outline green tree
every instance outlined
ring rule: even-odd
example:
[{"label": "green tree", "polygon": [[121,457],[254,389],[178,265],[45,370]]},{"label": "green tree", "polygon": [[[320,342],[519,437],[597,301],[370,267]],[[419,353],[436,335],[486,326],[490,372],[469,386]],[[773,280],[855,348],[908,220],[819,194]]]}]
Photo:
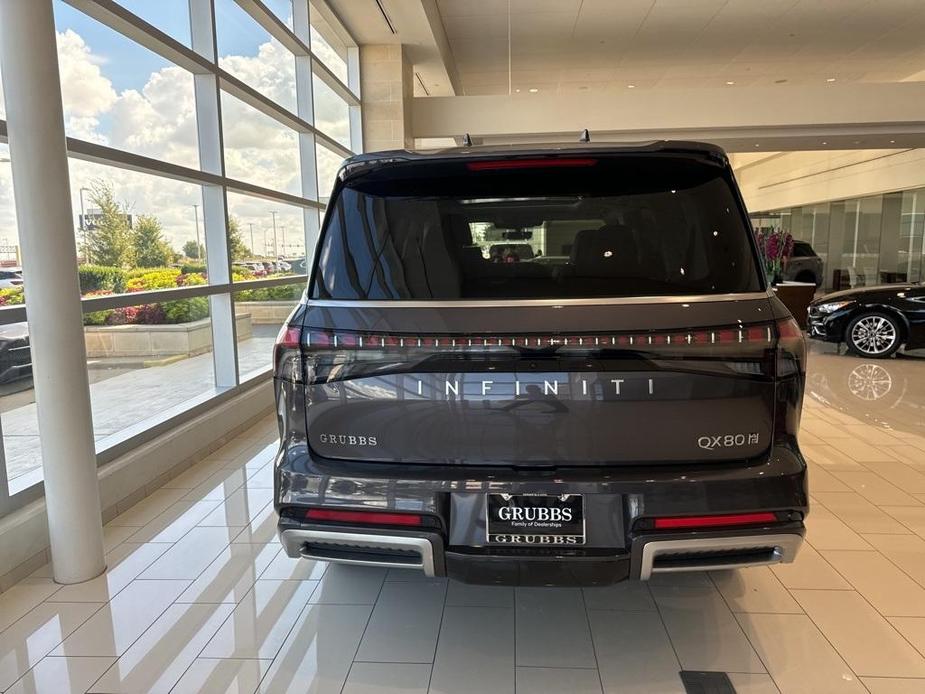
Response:
[{"label": "green tree", "polygon": [[142,215],[137,218],[133,236],[133,248],[137,267],[162,267],[168,265],[173,259],[173,251],[164,239],[162,226],[155,215]]},{"label": "green tree", "polygon": [[205,254],[205,249],[203,245],[192,240],[187,242],[183,245],[182,252],[187,258],[194,259],[202,259]]},{"label": "green tree", "polygon": [[228,224],[228,236],[229,254],[232,261],[240,260],[251,256],[251,254],[243,239],[243,235],[240,228],[240,223],[236,217],[229,217]]},{"label": "green tree", "polygon": [[99,180],[91,184],[90,200],[99,211],[99,215],[94,221],[93,227],[87,231],[89,254],[94,264],[118,267],[130,267],[134,259],[134,251],[132,241],[132,231],[129,225],[129,218],[125,206],[115,200],[113,189],[110,183]]}]

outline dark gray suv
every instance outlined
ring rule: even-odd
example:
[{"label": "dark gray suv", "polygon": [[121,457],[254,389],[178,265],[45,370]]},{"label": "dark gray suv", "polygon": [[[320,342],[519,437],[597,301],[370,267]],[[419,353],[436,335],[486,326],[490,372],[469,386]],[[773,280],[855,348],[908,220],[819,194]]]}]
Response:
[{"label": "dark gray suv", "polygon": [[275,383],[282,445],[276,459],[275,496],[281,542],[290,556],[354,564],[406,567],[477,583],[596,585],[670,572],[791,562],[801,542],[807,508],[806,467],[797,444],[804,378],[804,338],[784,306],[766,289],[744,208],[724,152],[705,143],[661,142],[632,146],[596,145],[562,148],[466,148],[423,153],[400,151],[358,155],[344,163],[330,199],[306,296],[280,332],[275,355]]}]

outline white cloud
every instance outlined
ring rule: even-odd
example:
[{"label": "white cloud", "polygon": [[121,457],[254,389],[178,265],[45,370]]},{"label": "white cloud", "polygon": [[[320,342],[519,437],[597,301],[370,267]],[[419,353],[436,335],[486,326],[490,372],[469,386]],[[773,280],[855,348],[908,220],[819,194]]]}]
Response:
[{"label": "white cloud", "polygon": [[[58,49],[67,135],[194,168],[198,167],[198,144],[195,115],[195,99],[192,75],[173,65],[151,73],[142,88],[117,91],[105,73],[106,60],[71,29],[58,34]],[[227,175],[267,187],[300,195],[298,135],[234,98],[222,96],[226,168]],[[176,248],[196,237],[192,205],[201,203],[197,186],[72,159],[70,167],[75,226],[80,207],[79,189],[100,178],[112,183],[118,199],[129,204],[134,214],[157,214],[169,240]],[[274,40],[261,45],[256,56],[227,56],[219,59],[224,69],[288,109],[295,110],[294,57]],[[285,224],[287,241],[291,246],[301,239],[302,209],[234,196],[228,211],[240,220],[246,241],[250,246],[250,224],[254,224],[256,247],[262,247],[262,232],[271,226],[270,209],[277,210],[277,231]],[[323,96],[315,100],[316,124],[338,139],[346,138],[349,129],[346,110],[335,100]],[[8,164],[0,162],[0,236],[15,236],[15,218]],[[323,196],[329,191],[335,167],[324,157],[320,185]]]},{"label": "white cloud", "polygon": [[98,56],[94,56],[89,47],[77,33],[69,29],[57,35],[57,45],[66,131],[68,135],[105,144],[107,139],[99,130],[99,117],[110,110],[116,102],[118,97],[109,79],[104,76],[100,66],[102,62]]}]

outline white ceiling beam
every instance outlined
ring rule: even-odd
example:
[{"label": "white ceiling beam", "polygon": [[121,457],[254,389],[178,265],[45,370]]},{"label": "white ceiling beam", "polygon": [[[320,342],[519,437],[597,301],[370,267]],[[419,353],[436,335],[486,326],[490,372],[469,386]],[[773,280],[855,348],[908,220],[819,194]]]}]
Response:
[{"label": "white ceiling beam", "polygon": [[452,50],[436,0],[421,0],[422,7],[433,38],[434,44],[442,61],[453,94],[458,95],[463,93],[458,67]]},{"label": "white ceiling beam", "polygon": [[560,141],[576,141],[583,127],[590,129],[592,141],[672,139],[700,139],[721,143],[730,151],[745,151],[823,148],[822,142],[843,148],[881,146],[893,139],[896,147],[921,146],[900,138],[917,138],[917,142],[925,142],[925,83],[874,83],[811,87],[663,90],[639,90],[629,93],[599,93],[559,95],[534,94],[522,95],[414,98],[413,106],[414,138],[454,137],[467,132],[487,143]]}]

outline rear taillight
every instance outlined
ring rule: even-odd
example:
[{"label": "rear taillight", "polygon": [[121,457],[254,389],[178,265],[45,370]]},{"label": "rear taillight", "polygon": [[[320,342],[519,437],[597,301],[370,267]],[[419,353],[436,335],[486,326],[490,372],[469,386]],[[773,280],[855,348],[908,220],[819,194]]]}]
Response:
[{"label": "rear taillight", "polygon": [[537,359],[634,357],[654,361],[661,359],[688,359],[720,362],[717,367],[739,374],[771,377],[777,336],[773,323],[762,323],[690,330],[616,332],[583,334],[427,334],[361,332],[305,327],[301,335],[302,372],[307,383],[324,383],[419,368],[426,370],[462,371],[485,368],[484,361],[500,364],[521,358]]},{"label": "rear taillight", "polygon": [[423,518],[420,514],[406,513],[396,513],[381,511],[359,511],[318,508],[311,508],[306,511],[305,519],[313,521],[349,523],[368,525],[397,526],[423,526]]},{"label": "rear taillight", "polygon": [[657,530],[680,529],[695,529],[721,527],[729,527],[755,525],[778,522],[776,514],[769,512],[757,512],[755,513],[731,514],[700,516],[654,518],[653,527]]},{"label": "rear taillight", "polygon": [[789,318],[778,321],[776,325],[778,337],[777,372],[778,377],[798,375],[805,372],[806,346],[802,331],[795,319]]},{"label": "rear taillight", "polygon": [[499,335],[461,334],[456,335],[363,333],[310,328],[305,328],[304,347],[311,351],[346,350],[362,352],[386,352],[398,354],[423,350],[434,353],[458,353],[515,350],[544,350],[585,352],[613,348],[644,351],[650,348],[670,348],[689,352],[706,347],[725,347],[739,345],[766,347],[773,345],[776,336],[770,323],[746,326],[719,327],[711,329],[585,334],[543,334]]},{"label": "rear taillight", "polygon": [[301,343],[302,331],[301,327],[284,324],[278,334],[274,348],[274,373],[276,378],[295,383],[303,383],[303,367],[301,355]]}]

